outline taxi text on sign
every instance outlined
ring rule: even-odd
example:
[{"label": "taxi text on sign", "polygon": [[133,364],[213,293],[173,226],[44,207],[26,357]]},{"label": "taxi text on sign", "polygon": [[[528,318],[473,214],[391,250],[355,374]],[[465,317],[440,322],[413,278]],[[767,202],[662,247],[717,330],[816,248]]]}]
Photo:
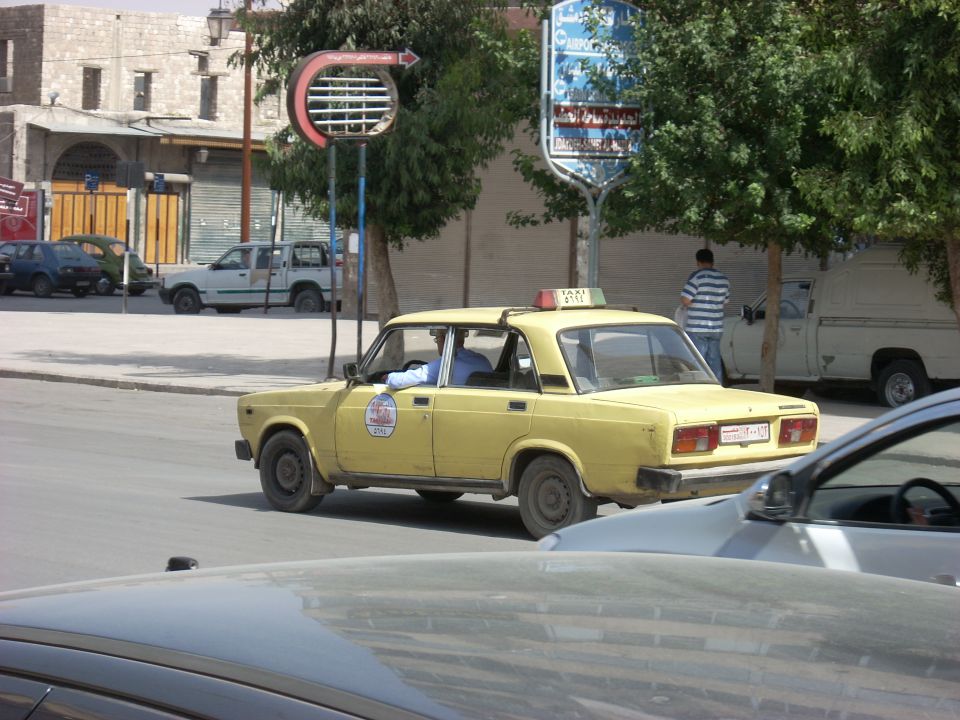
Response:
[{"label": "taxi text on sign", "polygon": [[[622,0],[566,0],[552,7],[550,29],[551,35],[549,63],[550,100],[549,117],[549,156],[554,164],[596,186],[602,186],[627,169],[629,157],[638,150],[641,139],[641,114],[639,105],[627,105],[617,99],[635,83],[634,79],[618,76],[611,66],[608,52],[626,54],[633,46],[632,22],[641,11]],[[591,27],[591,19],[598,19],[596,30]],[[602,83],[595,82],[598,75],[605,79]]]}]

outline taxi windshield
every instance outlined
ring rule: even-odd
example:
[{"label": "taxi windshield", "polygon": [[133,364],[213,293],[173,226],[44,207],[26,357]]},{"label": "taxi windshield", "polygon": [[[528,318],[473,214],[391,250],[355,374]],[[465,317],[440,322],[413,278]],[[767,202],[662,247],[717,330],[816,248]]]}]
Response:
[{"label": "taxi windshield", "polygon": [[680,330],[672,325],[631,325],[576,328],[561,332],[559,338],[561,349],[578,391],[584,393],[625,388],[698,383],[711,384],[716,382],[709,370]]}]

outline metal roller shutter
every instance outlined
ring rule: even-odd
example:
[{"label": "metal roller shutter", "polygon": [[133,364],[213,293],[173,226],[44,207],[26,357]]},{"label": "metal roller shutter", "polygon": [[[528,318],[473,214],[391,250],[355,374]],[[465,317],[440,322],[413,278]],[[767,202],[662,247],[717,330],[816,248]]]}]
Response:
[{"label": "metal roller shutter", "polygon": [[[241,152],[210,152],[207,162],[194,165],[190,203],[190,244],[187,260],[196,263],[208,263],[214,261],[227,249],[240,241],[241,169]],[[271,234],[271,211],[272,191],[254,163],[251,190],[250,227],[250,241],[269,241]]]}]

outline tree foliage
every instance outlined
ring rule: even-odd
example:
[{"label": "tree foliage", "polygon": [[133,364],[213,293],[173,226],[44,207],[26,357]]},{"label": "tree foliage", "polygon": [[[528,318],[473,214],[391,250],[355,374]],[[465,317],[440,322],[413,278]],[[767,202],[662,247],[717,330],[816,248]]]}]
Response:
[{"label": "tree foliage", "polygon": [[907,240],[905,262],[914,269],[924,264],[939,287],[941,299],[960,298],[960,6],[952,0],[840,0],[812,4],[811,16],[816,22],[813,46],[819,54],[822,83],[835,96],[837,111],[824,120],[823,131],[840,150],[841,166],[808,169],[801,174],[800,185],[811,200],[857,232],[881,237]]},{"label": "tree foliage", "polygon": [[[401,248],[406,241],[436,237],[444,225],[475,204],[480,191],[477,171],[501,152],[529,101],[528,95],[536,77],[536,45],[527,33],[508,33],[501,7],[479,0],[295,0],[281,13],[254,13],[243,20],[254,33],[255,60],[269,80],[260,93],[283,92],[286,78],[302,58],[318,50],[412,50],[422,59],[409,69],[390,69],[398,87],[400,107],[392,130],[369,140],[367,147],[366,217],[372,237]],[[327,154],[303,142],[287,129],[274,138],[269,149],[268,173],[273,187],[296,195],[318,219],[327,213]],[[341,225],[357,227],[357,152],[339,150],[337,160],[337,214]],[[388,297],[379,309],[382,323],[397,313]],[[393,280],[378,273],[378,285],[388,282],[392,293]]]}]

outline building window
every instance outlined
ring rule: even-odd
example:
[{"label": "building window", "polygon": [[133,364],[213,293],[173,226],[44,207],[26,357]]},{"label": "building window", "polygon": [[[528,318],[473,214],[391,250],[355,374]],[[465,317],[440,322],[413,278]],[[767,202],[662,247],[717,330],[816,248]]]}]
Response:
[{"label": "building window", "polygon": [[101,69],[92,67],[83,67],[83,85],[82,108],[86,110],[96,110],[100,108],[101,98]]},{"label": "building window", "polygon": [[8,93],[13,91],[13,41],[8,39],[0,39],[0,92],[4,92]]},{"label": "building window", "polygon": [[144,72],[137,72],[134,76],[134,102],[133,109],[137,111],[147,111],[151,110],[151,101],[152,73]]},{"label": "building window", "polygon": [[199,118],[207,120],[216,120],[217,110],[217,77],[213,76],[201,77],[201,92]]}]

